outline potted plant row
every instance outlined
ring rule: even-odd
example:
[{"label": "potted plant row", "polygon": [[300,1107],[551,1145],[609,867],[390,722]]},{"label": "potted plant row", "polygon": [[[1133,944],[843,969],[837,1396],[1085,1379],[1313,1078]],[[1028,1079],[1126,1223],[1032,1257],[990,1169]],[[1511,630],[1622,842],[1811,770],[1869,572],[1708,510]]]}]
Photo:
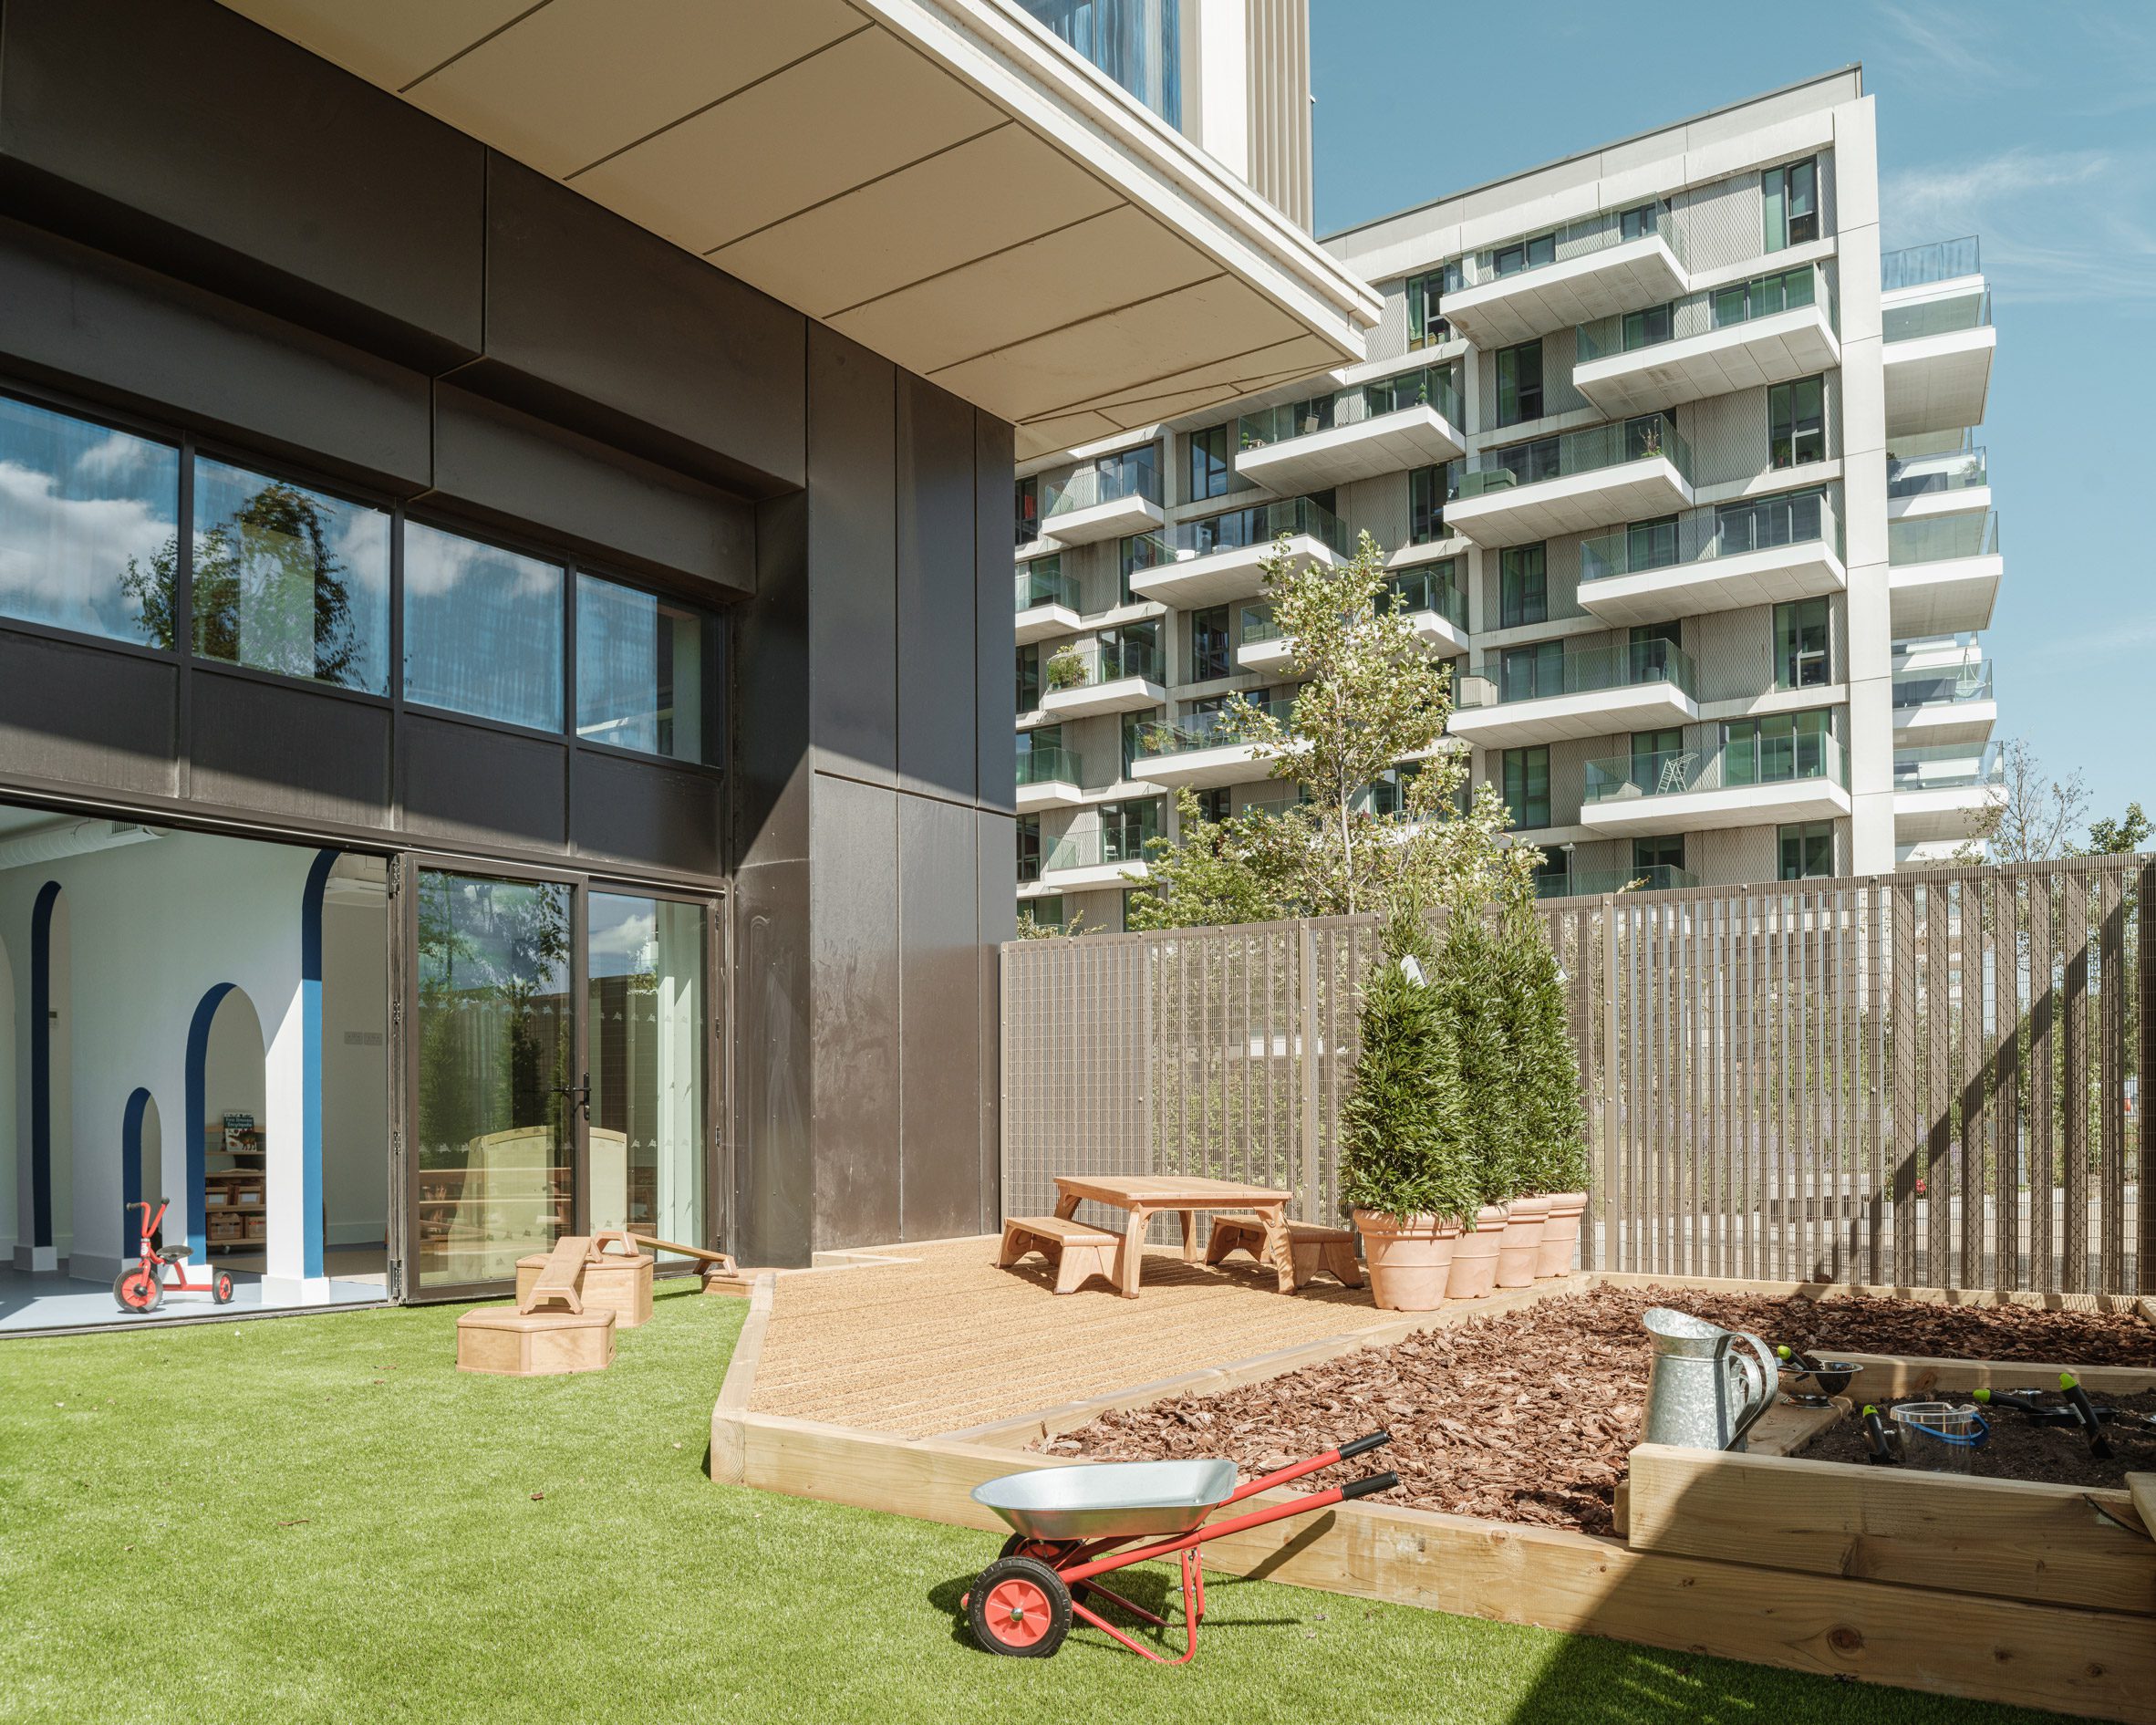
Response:
[{"label": "potted plant row", "polygon": [[1474,1298],[1569,1271],[1586,1201],[1584,1122],[1575,1055],[1566,1028],[1563,977],[1530,904],[1512,904],[1493,924],[1477,908],[1455,908],[1440,940],[1418,909],[1399,909],[1384,928],[1383,958],[1364,987],[1360,1011],[1361,1048],[1342,1117],[1342,1195],[1363,1240],[1375,1304],[1391,1309],[1430,1310],[1447,1299]]}]

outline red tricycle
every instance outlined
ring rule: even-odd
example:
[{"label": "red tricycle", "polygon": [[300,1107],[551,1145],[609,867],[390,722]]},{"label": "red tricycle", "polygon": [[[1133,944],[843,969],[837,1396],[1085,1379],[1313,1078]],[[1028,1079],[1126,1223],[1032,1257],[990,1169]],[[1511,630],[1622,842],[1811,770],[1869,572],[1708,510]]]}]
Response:
[{"label": "red tricycle", "polygon": [[145,1314],[157,1308],[167,1292],[210,1293],[219,1305],[232,1302],[235,1287],[231,1272],[221,1268],[210,1273],[205,1283],[196,1283],[188,1280],[189,1244],[162,1247],[158,1238],[170,1200],[161,1200],[154,1208],[145,1200],[126,1207],[142,1212],[139,1263],[117,1276],[113,1291],[122,1310]]}]

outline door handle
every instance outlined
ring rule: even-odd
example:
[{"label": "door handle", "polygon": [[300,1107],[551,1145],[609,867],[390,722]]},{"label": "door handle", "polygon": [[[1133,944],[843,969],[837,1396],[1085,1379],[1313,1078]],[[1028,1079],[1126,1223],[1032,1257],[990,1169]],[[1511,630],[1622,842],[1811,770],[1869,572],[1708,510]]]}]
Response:
[{"label": "door handle", "polygon": [[590,1078],[587,1073],[583,1076],[580,1085],[555,1086],[553,1092],[569,1099],[571,1107],[580,1113],[584,1120],[588,1122],[590,1116]]}]

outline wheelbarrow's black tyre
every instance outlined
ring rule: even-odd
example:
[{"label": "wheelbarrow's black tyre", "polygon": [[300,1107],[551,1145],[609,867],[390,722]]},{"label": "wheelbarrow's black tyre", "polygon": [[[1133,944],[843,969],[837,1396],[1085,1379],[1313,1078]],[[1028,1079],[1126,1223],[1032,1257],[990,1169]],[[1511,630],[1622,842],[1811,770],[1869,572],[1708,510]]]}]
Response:
[{"label": "wheelbarrow's black tyre", "polygon": [[1061,1647],[1072,1623],[1071,1595],[1059,1575],[1048,1564],[1030,1556],[1000,1557],[980,1573],[968,1596],[969,1622],[975,1639],[987,1651],[1011,1657],[1043,1658],[1051,1657]]},{"label": "wheelbarrow's black tyre", "polygon": [[[1040,1539],[1014,1533],[1005,1540],[999,1557],[1029,1556],[1049,1564],[1052,1567],[1057,1557],[1076,1542],[1061,1542]],[[1087,1584],[1081,1583],[1067,1589],[1075,1602],[1084,1605],[1090,1598],[1093,1590]]]}]

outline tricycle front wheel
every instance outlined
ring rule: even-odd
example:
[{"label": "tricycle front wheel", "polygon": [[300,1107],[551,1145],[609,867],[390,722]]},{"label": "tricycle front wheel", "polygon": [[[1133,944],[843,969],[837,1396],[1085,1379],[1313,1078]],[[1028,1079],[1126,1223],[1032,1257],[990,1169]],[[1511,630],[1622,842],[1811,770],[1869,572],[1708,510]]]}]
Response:
[{"label": "tricycle front wheel", "polygon": [[154,1271],[138,1265],[122,1272],[116,1279],[114,1288],[116,1299],[123,1310],[146,1313],[154,1309],[161,1301],[163,1290],[161,1283]]},{"label": "tricycle front wheel", "polygon": [[969,1618],[975,1639],[990,1653],[1021,1657],[1050,1657],[1060,1648],[1072,1625],[1071,1594],[1055,1570],[1034,1557],[1016,1555],[999,1558],[980,1574],[967,1598]]}]

